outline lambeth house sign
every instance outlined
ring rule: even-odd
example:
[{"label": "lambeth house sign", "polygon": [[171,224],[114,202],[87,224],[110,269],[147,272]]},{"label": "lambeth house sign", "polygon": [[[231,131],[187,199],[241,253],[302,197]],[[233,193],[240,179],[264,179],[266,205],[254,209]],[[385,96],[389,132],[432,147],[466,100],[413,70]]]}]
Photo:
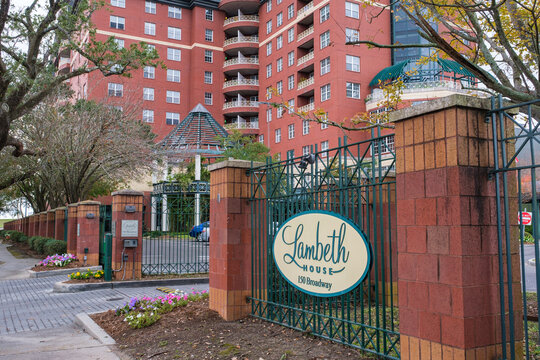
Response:
[{"label": "lambeth house sign", "polygon": [[358,285],[365,277],[369,271],[371,260],[370,245],[361,231],[350,221],[335,213],[324,211],[307,211],[296,215],[281,225],[274,240],[273,249],[274,259],[278,269],[288,282],[300,290],[313,295],[327,297],[340,295],[348,292]]}]

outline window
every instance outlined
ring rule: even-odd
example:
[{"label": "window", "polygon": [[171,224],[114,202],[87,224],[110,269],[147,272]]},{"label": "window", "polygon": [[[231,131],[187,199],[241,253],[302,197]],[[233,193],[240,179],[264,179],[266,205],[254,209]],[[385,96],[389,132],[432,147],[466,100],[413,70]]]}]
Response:
[{"label": "window", "polygon": [[359,31],[355,29],[347,28],[346,29],[346,41],[348,42],[359,41]]},{"label": "window", "polygon": [[168,9],[168,17],[170,18],[181,19],[182,17],[182,13],[181,8],[172,6],[169,6]]},{"label": "window", "polygon": [[258,136],[258,140],[259,142],[264,144],[264,134],[261,134]]},{"label": "window", "polygon": [[124,30],[125,28],[125,18],[116,16],[110,16],[110,27],[115,29]]},{"label": "window", "polygon": [[180,82],[180,72],[179,70],[167,69],[167,81],[174,82]]},{"label": "window", "polygon": [[281,153],[275,153],[274,155],[276,159],[276,161],[281,161]]},{"label": "window", "polygon": [[272,10],[272,0],[268,0],[266,5],[267,5],[266,9],[268,13],[269,12]]},{"label": "window", "polygon": [[268,78],[272,76],[272,64],[268,64],[266,67],[266,77]]},{"label": "window", "polygon": [[145,22],[144,27],[144,34],[151,35],[155,36],[156,32],[156,25],[153,23],[151,23]]},{"label": "window", "polygon": [[177,61],[181,61],[181,51],[180,49],[168,48],[167,51],[167,59],[170,60]]},{"label": "window", "polygon": [[120,48],[124,48],[125,44],[124,46],[124,41],[125,40],[121,39],[114,38],[114,42],[115,42],[117,47]]},{"label": "window", "polygon": [[282,3],[282,0],[276,0],[276,4],[278,5]]},{"label": "window", "polygon": [[290,99],[289,101],[288,99],[288,113],[290,114],[294,112],[294,107],[295,103],[294,99]]},{"label": "window", "polygon": [[143,122],[152,123],[154,122],[154,111],[152,110],[143,110]]},{"label": "window", "polygon": [[270,34],[272,30],[272,20],[269,20],[266,24],[266,28],[267,34]]},{"label": "window", "polygon": [[167,90],[166,97],[166,102],[169,103],[180,104],[180,92]]},{"label": "window", "polygon": [[211,21],[213,21],[213,10],[211,9],[205,9],[205,16],[206,20]]},{"label": "window", "polygon": [[276,114],[276,118],[281,118],[283,117],[284,109],[282,106],[279,106],[276,111],[277,112]]},{"label": "window", "polygon": [[320,9],[320,23],[322,23],[329,19],[330,11],[330,6],[329,4]]},{"label": "window", "polygon": [[[150,44],[146,44],[147,49],[150,51],[156,50],[155,49],[155,45]],[[122,44],[123,46],[123,41]]]},{"label": "window", "polygon": [[180,115],[179,113],[170,112],[166,112],[166,124],[169,125],[175,125],[179,123]]},{"label": "window", "polygon": [[277,72],[281,72],[283,68],[283,58],[279,57],[281,58],[277,59],[276,65],[277,69],[276,70]]},{"label": "window", "polygon": [[289,139],[293,139],[295,136],[295,128],[294,124],[290,124],[289,126],[288,124],[288,137]]},{"label": "window", "polygon": [[213,82],[213,73],[209,71],[205,71],[204,76],[204,83],[207,84],[212,84]]},{"label": "window", "polygon": [[282,81],[278,81],[276,85],[277,90],[277,94],[280,95],[282,94],[283,90],[283,83]]},{"label": "window", "polygon": [[326,113],[322,116],[320,116],[321,122],[321,130],[324,130],[328,128],[328,123],[327,121],[328,117],[328,113]]},{"label": "window", "polygon": [[266,90],[266,99],[268,100],[272,98],[272,87],[270,86],[271,87],[267,87]]},{"label": "window", "polygon": [[330,31],[327,31],[320,35],[320,48],[322,49],[330,45]]},{"label": "window", "polygon": [[156,14],[156,3],[149,1],[145,1],[145,12],[151,14]]},{"label": "window", "polygon": [[294,89],[294,83],[295,83],[294,79],[294,75],[292,75],[288,77],[288,90],[290,90]]},{"label": "window", "polygon": [[356,56],[348,55],[346,55],[346,70],[350,71],[359,72],[360,70],[360,58]]},{"label": "window", "polygon": [[290,149],[292,150],[288,150],[286,154],[287,154],[287,159],[293,159],[294,157],[294,149]]},{"label": "window", "polygon": [[390,135],[390,136],[380,138],[380,140],[378,141],[373,142],[372,148],[370,149],[373,156],[374,155],[378,155],[379,153],[379,143],[380,143],[382,151],[382,153],[387,153],[391,151],[393,152],[395,150],[394,145],[394,135]]},{"label": "window", "polygon": [[293,66],[294,64],[294,51],[292,51],[288,53],[288,66]]},{"label": "window", "polygon": [[302,154],[303,156],[311,154],[310,153],[310,146],[308,145],[302,147]]},{"label": "window", "polygon": [[213,42],[213,30],[207,29],[205,29],[205,41],[212,42]]},{"label": "window", "polygon": [[360,84],[356,83],[348,82],[346,84],[346,96],[349,98],[360,99]]},{"label": "window", "polygon": [[359,19],[359,4],[349,2],[345,2],[345,12],[347,17],[351,17],[357,19]]},{"label": "window", "polygon": [[108,96],[121,97],[123,96],[123,84],[113,83],[108,83]]},{"label": "window", "polygon": [[212,63],[213,61],[213,51],[211,50],[205,50],[204,61],[208,63]]},{"label": "window", "polygon": [[155,67],[150,66],[146,66],[144,67],[143,76],[144,78],[153,79],[155,78]]},{"label": "window", "polygon": [[281,129],[276,129],[275,132],[275,142],[276,144],[281,142]]},{"label": "window", "polygon": [[271,122],[272,120],[272,110],[270,107],[268,110],[267,108],[266,115],[266,120],[267,122]]},{"label": "window", "polygon": [[321,142],[321,151],[327,151],[329,147],[329,143],[328,140],[326,141]]},{"label": "window", "polygon": [[170,39],[181,40],[181,30],[180,28],[172,27],[168,27],[168,38]]},{"label": "window", "polygon": [[294,4],[292,4],[288,6],[287,11],[288,15],[288,19],[290,19],[294,17]]},{"label": "window", "polygon": [[282,25],[283,23],[283,13],[281,12],[277,14],[276,28],[277,27],[278,27]]},{"label": "window", "polygon": [[143,100],[152,101],[154,101],[154,89],[152,88],[143,88]]},{"label": "window", "polygon": [[303,135],[305,135],[309,134],[310,129],[310,125],[308,120],[303,120],[302,129]]},{"label": "window", "polygon": [[276,42],[277,42],[276,45],[276,49],[278,50],[282,48],[283,46],[283,36],[281,35],[277,37]]},{"label": "window", "polygon": [[204,101],[205,105],[212,105],[213,101],[213,97],[212,93],[206,92],[205,91],[204,97]]},{"label": "window", "polygon": [[272,51],[272,43],[271,41],[267,43],[266,48],[266,52],[267,56],[271,55]]},{"label": "window", "polygon": [[325,101],[330,99],[330,84],[327,84],[321,87],[321,102]]},{"label": "window", "polygon": [[329,72],[330,72],[330,57],[328,57],[320,61],[320,67],[321,71],[320,74],[323,75]]},{"label": "window", "polygon": [[290,43],[294,41],[294,28],[290,28],[287,33],[288,39],[288,43]]},{"label": "window", "polygon": [[125,0],[111,0],[111,5],[117,7],[125,8]]}]

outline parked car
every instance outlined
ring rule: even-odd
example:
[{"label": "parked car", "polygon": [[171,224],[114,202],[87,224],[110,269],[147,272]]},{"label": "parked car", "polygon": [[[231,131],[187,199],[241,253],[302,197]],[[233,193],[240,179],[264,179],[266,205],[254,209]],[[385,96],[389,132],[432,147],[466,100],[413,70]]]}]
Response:
[{"label": "parked car", "polygon": [[203,241],[208,242],[210,237],[210,234],[209,221],[205,221],[207,222],[204,222],[199,225],[194,226],[189,233],[190,236],[196,238],[198,242],[199,241]]}]

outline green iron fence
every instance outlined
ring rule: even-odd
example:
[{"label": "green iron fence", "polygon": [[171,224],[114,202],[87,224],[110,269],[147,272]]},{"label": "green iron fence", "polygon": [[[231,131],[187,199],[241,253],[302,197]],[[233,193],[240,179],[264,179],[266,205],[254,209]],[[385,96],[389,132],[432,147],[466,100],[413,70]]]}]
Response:
[{"label": "green iron fence", "polygon": [[197,216],[201,223],[209,220],[209,184],[205,182],[194,182],[184,189],[178,183],[170,182],[154,183],[154,190],[151,195],[150,202],[144,205],[143,224],[143,240],[142,273],[146,275],[200,273],[205,273],[209,271],[208,245],[210,239],[193,237],[188,234],[195,224]]},{"label": "green iron fence", "polygon": [[99,244],[99,264],[102,265],[104,272],[104,277],[106,281],[111,281],[112,277],[112,205],[100,205],[100,221]]},{"label": "green iron fence", "polygon": [[[398,309],[395,269],[397,258],[395,251],[395,185],[393,144],[374,130],[371,140],[347,145],[346,137],[337,148],[318,152],[315,146],[312,154],[273,163],[268,160],[265,165],[251,168],[252,244],[252,315],[279,324],[352,346],[386,358],[399,359]],[[325,210],[335,212],[355,223],[366,236],[371,245],[373,262],[369,274],[357,287],[342,295],[331,297],[319,297],[302,292],[288,283],[279,272],[273,260],[272,247],[274,236],[280,224],[296,214],[308,210]]]},{"label": "green iron fence", "polygon": [[[540,132],[538,118],[540,111],[540,99],[520,104],[505,106],[502,97],[492,98],[492,109],[485,121],[491,121],[493,137],[494,168],[489,174],[495,179],[499,278],[499,298],[501,313],[505,315],[500,317],[500,334],[502,343],[503,359],[516,359],[516,345],[522,341],[521,323],[523,318],[524,350],[526,359],[538,359],[540,355],[540,334],[538,317],[514,311],[522,306],[514,303],[520,290],[523,295],[521,299],[524,311],[527,312],[529,302],[536,307],[540,300],[540,274],[539,255],[540,223],[538,190],[540,175],[540,164],[537,160],[540,156]],[[519,246],[520,260],[520,267],[513,269],[511,258]],[[521,289],[506,279],[514,279],[519,268],[521,277]]]}]

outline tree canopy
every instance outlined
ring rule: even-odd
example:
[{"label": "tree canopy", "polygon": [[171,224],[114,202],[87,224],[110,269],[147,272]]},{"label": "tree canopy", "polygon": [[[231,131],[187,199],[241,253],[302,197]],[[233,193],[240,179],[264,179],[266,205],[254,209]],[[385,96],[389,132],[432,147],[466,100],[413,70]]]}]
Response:
[{"label": "tree canopy", "polygon": [[231,158],[243,160],[249,160],[261,162],[264,162],[269,155],[269,148],[259,142],[254,140],[253,136],[243,135],[239,130],[234,130],[229,133],[229,136],[220,139],[222,147],[226,148],[222,155],[223,157],[218,159],[218,161],[223,161]]}]

